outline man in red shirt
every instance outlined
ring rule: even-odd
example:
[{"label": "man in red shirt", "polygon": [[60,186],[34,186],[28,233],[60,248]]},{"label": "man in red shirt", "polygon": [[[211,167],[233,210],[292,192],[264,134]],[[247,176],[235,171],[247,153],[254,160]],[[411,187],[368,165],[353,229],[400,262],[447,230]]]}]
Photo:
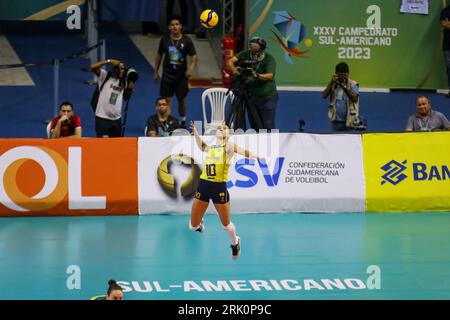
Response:
[{"label": "man in red shirt", "polygon": [[51,122],[50,131],[50,138],[79,138],[82,136],[81,121],[80,117],[73,113],[73,106],[70,102],[66,101],[62,103],[61,102],[59,115]]}]

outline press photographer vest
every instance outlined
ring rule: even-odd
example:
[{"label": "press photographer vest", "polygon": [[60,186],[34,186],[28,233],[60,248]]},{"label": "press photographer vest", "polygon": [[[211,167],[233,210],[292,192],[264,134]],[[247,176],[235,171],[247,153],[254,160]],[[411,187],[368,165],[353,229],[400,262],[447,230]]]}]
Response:
[{"label": "press photographer vest", "polygon": [[[357,124],[359,116],[359,97],[357,102],[353,102],[348,96],[346,100],[347,102],[347,106],[346,127],[353,127]],[[328,108],[328,119],[331,121],[335,121],[336,115],[336,89],[333,87],[330,93],[330,104]],[[347,89],[352,91],[352,88],[359,84],[355,81],[350,79],[347,84]]]}]

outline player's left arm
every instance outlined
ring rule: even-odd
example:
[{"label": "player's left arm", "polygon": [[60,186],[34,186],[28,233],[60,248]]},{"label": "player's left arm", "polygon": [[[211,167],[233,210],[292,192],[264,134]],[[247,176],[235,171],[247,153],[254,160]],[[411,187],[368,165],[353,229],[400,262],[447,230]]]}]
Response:
[{"label": "player's left arm", "polygon": [[253,159],[257,160],[260,159],[257,155],[248,150],[242,148],[234,144],[232,144],[231,147],[233,151],[234,152],[243,156],[247,158]]}]

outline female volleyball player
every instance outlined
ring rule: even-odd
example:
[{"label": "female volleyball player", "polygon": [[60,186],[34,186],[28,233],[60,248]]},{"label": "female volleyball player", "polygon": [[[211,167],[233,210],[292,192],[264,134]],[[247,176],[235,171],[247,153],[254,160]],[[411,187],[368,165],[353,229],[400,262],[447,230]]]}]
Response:
[{"label": "female volleyball player", "polygon": [[219,127],[216,133],[216,145],[209,146],[201,139],[195,127],[193,122],[191,122],[191,129],[193,134],[200,149],[207,153],[206,159],[200,179],[199,185],[192,204],[190,223],[189,226],[192,231],[197,231],[201,233],[205,231],[205,227],[202,219],[206,211],[211,199],[219,215],[222,225],[229,235],[231,240],[232,259],[236,260],[240,254],[240,239],[237,235],[235,226],[230,219],[230,209],[229,194],[226,188],[226,184],[228,177],[228,171],[231,159],[234,153],[237,153],[248,158],[258,159],[258,157],[247,150],[245,150],[232,143],[228,142],[230,134],[229,129],[224,123]]},{"label": "female volleyball player", "polygon": [[93,297],[89,300],[123,300],[123,289],[119,286],[115,280],[112,279],[108,281],[108,286],[107,295],[102,295]]}]

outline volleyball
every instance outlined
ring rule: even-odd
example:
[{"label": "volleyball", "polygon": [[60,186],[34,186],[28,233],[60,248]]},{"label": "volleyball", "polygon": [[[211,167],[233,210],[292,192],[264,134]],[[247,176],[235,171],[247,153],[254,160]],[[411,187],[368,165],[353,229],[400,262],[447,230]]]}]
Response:
[{"label": "volleyball", "polygon": [[201,25],[206,28],[212,28],[217,25],[219,19],[217,14],[214,10],[208,9],[206,10],[205,10],[201,13],[200,18]]},{"label": "volleyball", "polygon": [[308,38],[303,41],[305,42],[303,42],[306,47],[311,47],[313,43],[314,42],[310,39]]}]

